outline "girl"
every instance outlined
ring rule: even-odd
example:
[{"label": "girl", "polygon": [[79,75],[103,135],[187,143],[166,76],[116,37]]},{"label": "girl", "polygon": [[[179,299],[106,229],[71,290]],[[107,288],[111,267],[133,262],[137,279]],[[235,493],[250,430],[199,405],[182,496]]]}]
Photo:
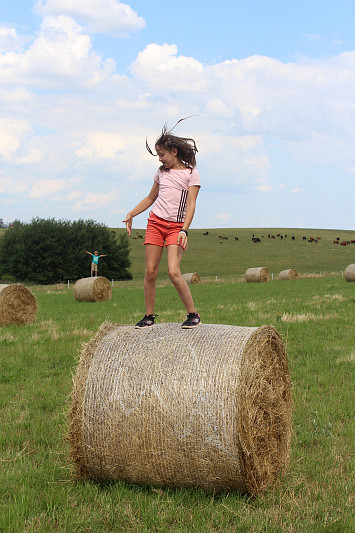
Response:
[{"label": "girl", "polygon": [[[159,158],[161,165],[154,177],[154,183],[149,194],[135,207],[128,213],[124,221],[130,237],[133,218],[153,205],[152,209],[149,215],[147,229],[145,235],[145,266],[144,289],[146,314],[134,327],[139,328],[152,326],[156,316],[154,312],[156,289],[156,279],[164,245],[167,249],[169,277],[176,289],[187,311],[187,320],[182,324],[182,328],[192,328],[200,325],[200,316],[196,311],[189,287],[181,275],[180,266],[183,252],[188,246],[188,231],[194,215],[197,196],[200,188],[200,180],[196,165],[195,155],[198,150],[193,139],[178,137],[171,134],[172,130],[168,131],[165,125],[155,145],[156,154]],[[146,141],[146,147],[151,155],[155,155],[151,150]]]}]

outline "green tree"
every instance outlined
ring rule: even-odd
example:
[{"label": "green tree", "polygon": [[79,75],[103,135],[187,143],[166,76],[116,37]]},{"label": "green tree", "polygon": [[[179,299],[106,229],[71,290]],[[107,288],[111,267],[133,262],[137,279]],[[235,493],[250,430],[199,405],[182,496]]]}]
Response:
[{"label": "green tree", "polygon": [[100,254],[107,254],[107,257],[101,259],[99,265],[99,274],[110,279],[131,279],[128,237],[124,234],[117,238],[105,225],[91,220],[83,220],[73,221],[35,218],[28,224],[15,221],[12,226],[6,230],[0,242],[0,275],[9,274],[13,276],[18,280],[40,283],[52,283],[68,279],[72,280],[90,276],[90,259],[85,250],[92,252],[98,250]]}]

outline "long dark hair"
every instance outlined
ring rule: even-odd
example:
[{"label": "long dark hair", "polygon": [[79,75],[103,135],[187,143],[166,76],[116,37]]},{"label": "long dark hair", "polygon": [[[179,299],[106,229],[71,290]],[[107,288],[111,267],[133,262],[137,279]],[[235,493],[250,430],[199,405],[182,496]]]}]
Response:
[{"label": "long dark hair", "polygon": [[[179,120],[172,129],[168,130],[167,123],[163,126],[161,134],[157,139],[154,146],[160,146],[169,151],[175,148],[177,151],[177,157],[186,168],[193,169],[196,165],[196,160],[195,155],[198,151],[194,140],[190,138],[180,137],[176,136],[171,133],[180,122],[191,117],[186,117]],[[149,153],[154,156],[158,155],[153,153],[146,139],[146,147]]]}]

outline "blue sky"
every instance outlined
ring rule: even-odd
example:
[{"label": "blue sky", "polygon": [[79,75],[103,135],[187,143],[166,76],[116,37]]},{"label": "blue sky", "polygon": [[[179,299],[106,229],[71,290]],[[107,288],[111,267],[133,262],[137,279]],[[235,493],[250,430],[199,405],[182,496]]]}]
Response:
[{"label": "blue sky", "polygon": [[[152,145],[165,122],[172,126],[183,116],[195,115],[177,127],[176,134],[195,137],[199,151],[197,160],[202,182],[193,227],[292,227],[354,229],[355,171],[355,31],[355,3],[351,1],[225,1],[217,2],[180,0],[178,4],[137,1],[123,4],[115,0],[2,0],[0,4],[0,217],[7,222],[17,219],[25,221],[37,216],[71,219],[92,218],[113,227],[121,226],[125,213],[149,192],[158,162],[145,151],[146,136]],[[146,213],[136,218],[135,227],[145,227]]]}]

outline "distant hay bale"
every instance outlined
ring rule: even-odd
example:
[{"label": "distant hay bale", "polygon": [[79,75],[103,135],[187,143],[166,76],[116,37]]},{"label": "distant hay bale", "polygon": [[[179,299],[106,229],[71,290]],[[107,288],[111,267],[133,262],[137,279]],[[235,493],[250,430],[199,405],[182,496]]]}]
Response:
[{"label": "distant hay bale", "polygon": [[199,487],[212,491],[235,490],[256,495],[273,482],[289,461],[291,435],[291,387],[285,346],[280,336],[272,326],[248,327],[215,324],[201,325],[192,331],[182,330],[179,324],[171,323],[159,324],[142,330],[106,323],[83,350],[74,381],[69,418],[70,455],[79,478],[102,480],[119,480],[139,484],[162,485],[168,487]]},{"label": "distant hay bale", "polygon": [[355,264],[350,264],[346,267],[344,275],[346,281],[349,282],[354,282],[355,280]]},{"label": "distant hay bale", "polygon": [[298,271],[294,269],[288,269],[281,271],[279,274],[279,280],[291,280],[298,279]]},{"label": "distant hay bale", "polygon": [[182,275],[183,279],[189,284],[199,284],[201,281],[200,277],[198,273],[194,272],[195,273],[186,273]]},{"label": "distant hay bale", "polygon": [[9,285],[5,284],[0,284],[0,325],[21,324],[27,324],[31,323],[35,320],[37,311],[37,303],[36,299],[30,290],[22,284],[13,284]]},{"label": "distant hay bale", "polygon": [[246,274],[246,281],[249,282],[268,282],[269,280],[269,273],[267,268],[265,267],[254,267],[256,268],[251,268],[247,269]]},{"label": "distant hay bale", "polygon": [[75,283],[74,288],[74,296],[77,301],[94,302],[100,302],[104,301],[111,300],[112,296],[112,290],[111,285],[108,279],[104,277],[100,276],[94,276],[80,279]]}]

